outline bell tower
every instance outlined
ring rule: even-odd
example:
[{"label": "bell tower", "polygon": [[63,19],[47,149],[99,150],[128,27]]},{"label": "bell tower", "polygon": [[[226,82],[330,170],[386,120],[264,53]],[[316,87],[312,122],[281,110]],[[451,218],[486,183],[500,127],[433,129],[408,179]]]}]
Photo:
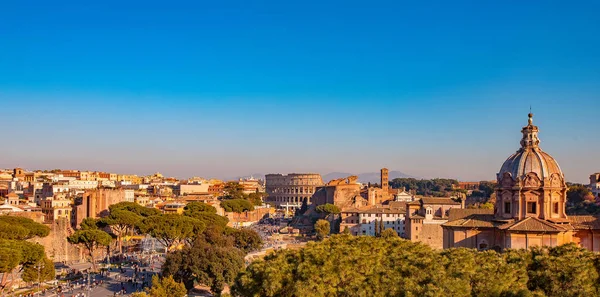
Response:
[{"label": "bell tower", "polygon": [[384,192],[387,193],[389,192],[389,172],[387,168],[382,168],[380,172],[380,175],[381,187]]}]

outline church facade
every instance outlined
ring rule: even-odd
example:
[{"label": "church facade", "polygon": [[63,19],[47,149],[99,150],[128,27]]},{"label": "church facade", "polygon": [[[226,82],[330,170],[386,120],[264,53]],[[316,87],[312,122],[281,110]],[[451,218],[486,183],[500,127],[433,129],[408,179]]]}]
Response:
[{"label": "church facade", "polygon": [[567,192],[568,188],[563,174],[556,160],[540,148],[539,129],[533,123],[533,116],[530,112],[527,126],[522,128],[521,148],[506,160],[497,175],[496,203],[493,210],[477,209],[455,209],[450,211],[448,222],[443,225],[444,248],[460,247],[502,250],[508,248],[527,248],[535,246],[556,246],[572,242],[593,251],[600,251],[600,220],[594,216],[567,216],[566,211]]}]

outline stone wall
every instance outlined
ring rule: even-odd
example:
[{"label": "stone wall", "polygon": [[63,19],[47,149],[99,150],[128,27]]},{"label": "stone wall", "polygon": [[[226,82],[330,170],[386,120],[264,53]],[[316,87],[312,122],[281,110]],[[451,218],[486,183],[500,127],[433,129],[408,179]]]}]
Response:
[{"label": "stone wall", "polygon": [[70,221],[63,219],[47,225],[51,231],[47,237],[33,239],[31,240],[44,246],[47,256],[55,262],[70,263],[79,262],[84,259],[84,252],[80,247],[72,245],[67,242],[67,237],[71,235],[73,231],[70,226]]}]

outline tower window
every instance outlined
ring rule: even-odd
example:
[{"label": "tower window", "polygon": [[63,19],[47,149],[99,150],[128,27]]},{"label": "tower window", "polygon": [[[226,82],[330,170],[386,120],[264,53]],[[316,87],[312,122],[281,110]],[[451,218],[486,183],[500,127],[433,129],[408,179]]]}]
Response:
[{"label": "tower window", "polygon": [[537,203],[535,202],[527,202],[527,213],[533,214],[537,213]]},{"label": "tower window", "polygon": [[557,214],[559,213],[559,204],[558,202],[554,202],[553,207],[554,213]]},{"label": "tower window", "polygon": [[511,212],[511,203],[508,201],[507,200],[504,204],[504,213],[506,214],[510,214]]}]

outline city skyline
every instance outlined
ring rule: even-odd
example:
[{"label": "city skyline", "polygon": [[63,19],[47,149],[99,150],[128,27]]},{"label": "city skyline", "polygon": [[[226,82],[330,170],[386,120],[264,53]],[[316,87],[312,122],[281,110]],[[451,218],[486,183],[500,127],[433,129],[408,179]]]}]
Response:
[{"label": "city skyline", "polygon": [[520,128],[526,125],[530,105],[533,109],[535,123],[540,129],[541,148],[556,158],[568,181],[585,183],[591,173],[600,171],[600,161],[593,156],[600,143],[596,131],[600,84],[599,21],[594,14],[600,4],[591,1],[577,5],[539,2],[497,7],[492,4],[457,2],[431,5],[382,2],[369,6],[351,2],[305,2],[301,5],[273,2],[267,6],[235,1],[229,4],[185,3],[165,7],[153,2],[119,4],[119,11],[109,4],[84,4],[68,1],[63,5],[40,2],[33,6],[22,3],[0,3],[1,31],[4,37],[0,41],[0,116],[6,127],[0,153],[0,168],[81,169],[137,174],[161,173],[182,178],[196,176],[225,178],[256,173],[329,172],[372,173],[383,167],[424,178],[443,177],[464,180],[494,180],[502,162],[519,148]]}]

